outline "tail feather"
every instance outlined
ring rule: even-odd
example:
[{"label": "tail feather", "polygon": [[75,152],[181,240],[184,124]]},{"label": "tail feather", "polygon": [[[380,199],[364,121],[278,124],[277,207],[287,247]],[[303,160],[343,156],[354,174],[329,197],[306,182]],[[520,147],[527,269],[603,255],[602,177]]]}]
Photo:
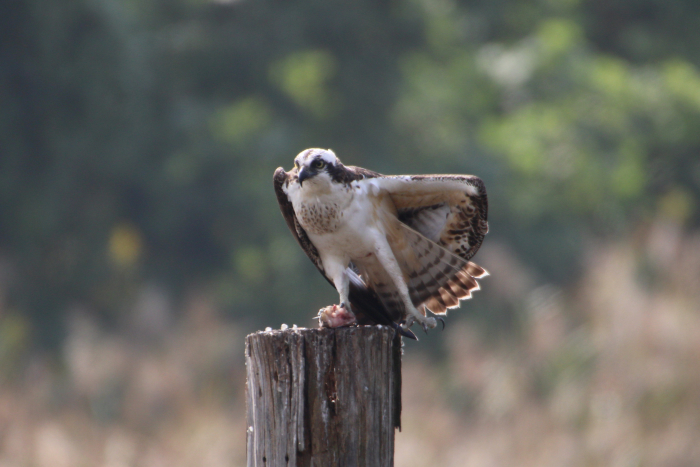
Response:
[{"label": "tail feather", "polygon": [[451,308],[459,306],[459,299],[449,290],[444,287],[439,288],[439,292],[447,308]]},{"label": "tail feather", "polygon": [[472,292],[480,288],[476,279],[488,275],[484,269],[474,263],[465,260],[417,232],[404,224],[400,224],[407,241],[399,244],[392,244],[393,251],[406,278],[409,291],[414,306],[424,313],[423,304],[434,314],[444,314],[448,309],[458,307],[460,300],[471,298]]},{"label": "tail feather", "polygon": [[480,287],[476,279],[467,273],[463,271],[459,271],[457,275],[455,276],[455,280],[459,281],[460,285],[467,289],[471,292],[472,291],[480,290]]},{"label": "tail feather", "polygon": [[455,277],[451,280],[446,283],[450,288],[453,294],[460,300],[467,299],[471,297],[471,290]]},{"label": "tail feather", "polygon": [[485,269],[478,265],[469,261],[465,269],[465,273],[472,277],[477,279],[485,277],[489,275],[489,274]]},{"label": "tail feather", "polygon": [[430,298],[424,302],[424,306],[434,314],[445,314],[447,310],[447,306],[442,299],[439,293],[437,295]]}]

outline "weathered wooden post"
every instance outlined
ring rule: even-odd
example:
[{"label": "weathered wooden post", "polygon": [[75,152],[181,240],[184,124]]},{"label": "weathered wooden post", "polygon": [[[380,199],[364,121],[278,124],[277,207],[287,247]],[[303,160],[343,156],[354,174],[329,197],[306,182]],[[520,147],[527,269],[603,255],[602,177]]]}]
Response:
[{"label": "weathered wooden post", "polygon": [[308,466],[330,467],[337,466],[393,466],[395,428],[400,426],[401,398],[401,341],[391,328],[379,326],[366,326],[351,328],[325,329],[292,329],[258,332],[246,337],[247,396],[247,467]]}]

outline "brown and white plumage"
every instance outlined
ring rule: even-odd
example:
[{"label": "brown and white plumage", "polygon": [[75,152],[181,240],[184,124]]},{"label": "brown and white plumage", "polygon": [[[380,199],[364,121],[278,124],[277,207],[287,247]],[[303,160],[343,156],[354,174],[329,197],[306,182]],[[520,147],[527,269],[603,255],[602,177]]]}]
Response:
[{"label": "brown and white plumage", "polygon": [[471,297],[471,293],[480,287],[476,280],[488,274],[484,269],[469,261],[479,248],[488,229],[487,216],[487,198],[484,184],[478,177],[467,175],[434,175],[388,176],[357,167],[343,165],[331,150],[307,149],[295,157],[295,168],[288,173],[279,167],[275,172],[273,180],[280,208],[288,226],[305,252],[325,277],[339,292],[341,306],[351,311],[359,324],[403,325],[401,329],[405,335],[413,335],[408,329],[414,321],[419,321],[424,329],[435,326],[435,318],[428,316],[426,309],[437,315],[445,314],[447,309],[457,307],[460,301]]}]

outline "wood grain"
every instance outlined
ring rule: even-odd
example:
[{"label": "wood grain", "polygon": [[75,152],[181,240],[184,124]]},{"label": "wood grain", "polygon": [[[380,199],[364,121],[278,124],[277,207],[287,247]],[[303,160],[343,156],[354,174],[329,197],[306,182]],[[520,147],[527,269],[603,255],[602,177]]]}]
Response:
[{"label": "wood grain", "polygon": [[400,427],[401,397],[401,342],[392,329],[380,326],[363,326],[351,328],[327,329],[290,329],[255,333],[246,337],[247,396],[247,463],[248,467],[293,466],[393,466],[394,430]]}]

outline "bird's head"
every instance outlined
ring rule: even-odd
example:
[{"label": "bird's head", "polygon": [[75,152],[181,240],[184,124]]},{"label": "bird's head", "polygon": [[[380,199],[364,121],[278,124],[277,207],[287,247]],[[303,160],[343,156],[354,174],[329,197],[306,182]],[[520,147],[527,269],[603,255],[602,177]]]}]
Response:
[{"label": "bird's head", "polygon": [[294,164],[297,171],[299,184],[303,186],[304,181],[312,181],[317,183],[323,181],[330,183],[333,179],[335,173],[343,168],[342,164],[332,150],[326,149],[313,148],[304,150],[295,157]]}]

